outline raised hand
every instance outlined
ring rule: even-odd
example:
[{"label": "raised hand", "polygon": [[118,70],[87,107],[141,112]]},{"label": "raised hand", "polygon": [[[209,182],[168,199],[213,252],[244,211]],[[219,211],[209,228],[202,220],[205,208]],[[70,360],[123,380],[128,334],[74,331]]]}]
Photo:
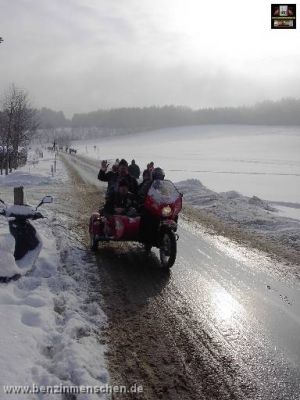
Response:
[{"label": "raised hand", "polygon": [[108,166],[108,164],[107,160],[103,160],[101,163],[101,169],[106,170]]}]

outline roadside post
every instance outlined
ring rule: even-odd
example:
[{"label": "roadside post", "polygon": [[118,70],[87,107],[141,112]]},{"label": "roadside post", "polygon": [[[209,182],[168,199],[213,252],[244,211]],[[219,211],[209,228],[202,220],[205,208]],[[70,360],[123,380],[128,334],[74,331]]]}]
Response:
[{"label": "roadside post", "polygon": [[14,204],[17,205],[24,205],[24,190],[23,186],[19,187],[15,187],[14,190]]}]

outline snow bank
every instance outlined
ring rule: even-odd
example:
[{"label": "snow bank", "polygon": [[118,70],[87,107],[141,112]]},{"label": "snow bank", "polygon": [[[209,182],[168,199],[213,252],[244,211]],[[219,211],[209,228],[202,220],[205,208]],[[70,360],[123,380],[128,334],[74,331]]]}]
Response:
[{"label": "snow bank", "polygon": [[21,272],[20,268],[16,264],[13,254],[14,250],[15,242],[14,238],[8,233],[1,229],[0,230],[0,278],[11,278],[12,276],[20,274]]},{"label": "snow bank", "polygon": [[29,154],[29,158],[28,163],[24,166],[13,172],[7,175],[0,176],[0,186],[29,186],[46,185],[58,181],[62,181],[66,179],[66,175],[64,170],[60,168],[57,168],[57,171],[52,175],[51,167],[55,168],[53,167],[56,160],[57,167],[60,162],[59,159],[55,160],[55,153],[44,150],[44,157],[36,160],[35,152],[31,151]]},{"label": "snow bank", "polygon": [[207,215],[212,215],[227,225],[241,229],[277,244],[287,246],[293,250],[300,251],[300,221],[292,218],[281,217],[277,209],[273,207],[270,203],[261,199],[256,196],[250,197],[244,196],[235,191],[217,193],[207,188],[198,180],[191,179],[176,183],[177,188],[184,194],[184,201],[207,213]]},{"label": "snow bank", "polygon": [[42,185],[48,184],[51,180],[51,176],[46,176],[42,174],[37,173],[33,175],[24,171],[22,171],[18,170],[6,176],[5,175],[1,176],[0,177],[0,185],[11,186],[16,186],[21,185],[25,186]]},{"label": "snow bank", "polygon": [[[1,334],[0,383],[1,399],[12,399],[21,397],[10,395],[5,396],[1,385],[30,385],[34,383],[39,386],[54,385],[99,385],[108,383],[108,375],[104,360],[104,354],[105,346],[99,344],[96,335],[92,334],[96,329],[92,322],[97,320],[97,329],[105,324],[105,317],[99,306],[91,301],[88,305],[84,296],[78,289],[82,283],[69,276],[62,267],[58,256],[56,240],[53,235],[50,222],[48,227],[44,222],[36,222],[43,243],[43,247],[35,265],[34,269],[18,280],[0,284],[0,328]],[[1,223],[0,228],[0,262],[1,269],[7,267],[11,273],[23,272],[13,260],[14,239],[5,230],[5,226]],[[61,399],[61,395],[43,395],[34,397],[34,398],[53,399]],[[93,395],[78,395],[77,400],[93,399]]]},{"label": "snow bank", "polygon": [[[65,234],[61,237],[53,233],[56,218],[52,210],[47,209],[48,219],[33,222],[43,245],[29,253],[22,259],[15,262],[13,255],[15,243],[13,237],[9,234],[8,221],[4,218],[0,218],[0,275],[10,276],[21,275],[19,279],[0,284],[0,330],[1,334],[0,381],[0,399],[26,399],[61,400],[62,394],[4,395],[3,385],[48,386],[60,385],[69,386],[78,386],[82,385],[97,386],[110,383],[104,357],[106,346],[100,342],[100,332],[106,322],[106,318],[99,304],[90,299],[89,287],[85,287],[88,262],[83,263],[77,249],[69,246],[65,239]],[[30,173],[28,182],[39,185],[46,182],[53,184],[55,180],[64,178],[65,172],[58,163],[57,177],[46,177],[47,172],[40,168],[38,173]],[[7,185],[7,181],[24,185],[25,174],[19,171],[1,179]],[[102,395],[81,394],[76,396],[76,400],[104,399],[110,396]],[[61,254],[69,253],[75,259],[67,265]],[[8,212],[14,213],[17,209],[14,205]],[[18,213],[24,209],[17,207]],[[25,207],[26,214],[29,207]]]}]

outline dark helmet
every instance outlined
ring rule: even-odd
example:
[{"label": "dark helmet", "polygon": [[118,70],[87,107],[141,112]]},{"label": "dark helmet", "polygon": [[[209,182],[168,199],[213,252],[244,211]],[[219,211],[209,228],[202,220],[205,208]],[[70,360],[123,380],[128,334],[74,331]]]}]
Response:
[{"label": "dark helmet", "polygon": [[164,180],[165,176],[165,174],[162,168],[158,167],[156,167],[152,172],[152,179],[155,180]]}]

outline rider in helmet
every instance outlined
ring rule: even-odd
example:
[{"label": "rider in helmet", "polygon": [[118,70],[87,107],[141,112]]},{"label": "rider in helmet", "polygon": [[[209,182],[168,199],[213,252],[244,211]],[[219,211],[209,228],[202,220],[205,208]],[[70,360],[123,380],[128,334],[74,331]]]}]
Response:
[{"label": "rider in helmet", "polygon": [[139,184],[137,196],[138,194],[138,201],[141,207],[142,208],[148,192],[152,184],[153,180],[163,180],[165,176],[164,171],[160,168],[158,167],[154,169],[152,173],[148,170],[150,169],[145,169],[143,172],[143,180],[141,184],[140,185]]},{"label": "rider in helmet", "polygon": [[[156,233],[158,229],[159,221],[152,215],[142,206],[141,208],[140,237],[141,241],[145,243],[146,245],[151,247],[154,243],[156,238]],[[165,174],[162,168],[157,167],[152,170],[152,180],[146,181],[143,189],[142,194],[140,191],[140,202],[141,200],[143,205],[148,192],[151,186],[153,181],[158,180],[164,180]]]},{"label": "rider in helmet", "polygon": [[165,174],[162,168],[158,167],[157,167],[153,169],[152,174],[152,180],[164,180],[165,176]]},{"label": "rider in helmet", "polygon": [[138,189],[137,195],[138,201],[141,206],[143,206],[143,204],[149,189],[152,183],[151,174],[149,170],[147,169],[145,169],[142,175],[143,181],[139,184]]}]

